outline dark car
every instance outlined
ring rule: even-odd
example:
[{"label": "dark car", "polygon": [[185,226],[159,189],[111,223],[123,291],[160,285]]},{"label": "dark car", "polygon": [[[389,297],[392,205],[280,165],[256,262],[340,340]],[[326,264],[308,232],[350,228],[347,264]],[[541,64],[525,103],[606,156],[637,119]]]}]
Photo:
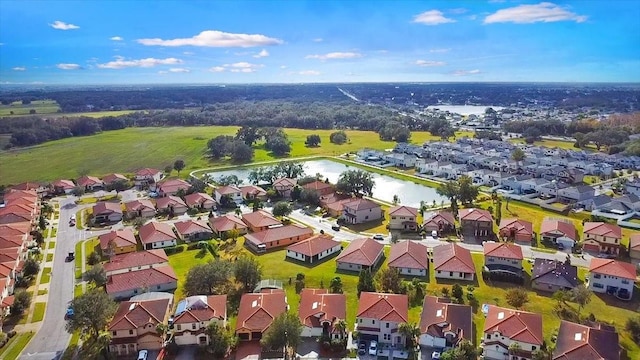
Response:
[{"label": "dark car", "polygon": [[334,224],[331,226],[332,230],[337,231],[339,231],[341,227],[339,226],[341,225],[335,224]]},{"label": "dark car", "polygon": [[367,351],[366,343],[365,342],[361,342],[359,343],[358,354],[361,355],[366,355]]},{"label": "dark car", "polygon": [[74,260],[75,258],[75,256],[73,252],[69,252],[66,258],[65,259],[66,262],[70,262]]}]

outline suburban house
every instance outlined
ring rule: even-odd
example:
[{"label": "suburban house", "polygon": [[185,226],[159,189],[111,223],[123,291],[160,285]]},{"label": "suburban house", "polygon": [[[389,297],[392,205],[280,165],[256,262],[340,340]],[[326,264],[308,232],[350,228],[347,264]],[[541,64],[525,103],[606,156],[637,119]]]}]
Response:
[{"label": "suburban house", "polygon": [[317,337],[324,336],[334,340],[342,339],[347,333],[347,329],[340,329],[338,322],[346,320],[346,295],[340,294],[329,293],[327,289],[315,289],[303,288],[300,294],[300,302],[298,310],[299,317],[303,327],[301,337]]},{"label": "suburban house", "polygon": [[632,194],[639,196],[640,196],[640,179],[637,179],[633,181],[627,181],[625,184],[625,191]]},{"label": "suburban house", "polygon": [[160,249],[153,250],[145,250],[141,251],[116,255],[110,258],[108,262],[104,264],[104,269],[107,276],[109,276],[121,273],[128,273],[155,267],[164,267],[169,265],[167,256],[164,250]]},{"label": "suburban house", "polygon": [[591,291],[602,293],[606,293],[626,300],[631,299],[636,278],[636,270],[634,265],[629,263],[610,259],[592,258],[590,264],[589,271],[589,275],[587,279],[586,284]]},{"label": "suburban house", "polygon": [[137,241],[133,232],[131,229],[126,228],[122,229],[114,230],[108,233],[99,236],[100,247],[103,256],[111,257],[115,255],[133,252],[137,251]]},{"label": "suburban house", "polygon": [[311,264],[318,263],[331,256],[338,253],[342,250],[342,246],[341,242],[335,241],[332,236],[324,234],[316,234],[306,239],[290,245],[287,248],[286,257],[296,260]]},{"label": "suburban house", "polygon": [[509,219],[502,219],[499,226],[499,234],[501,238],[510,241],[521,242],[530,245],[534,238],[533,227],[532,223],[528,221],[515,218]]},{"label": "suburban house", "polygon": [[160,350],[164,345],[164,340],[160,334],[156,330],[157,325],[166,323],[169,317],[172,304],[171,298],[142,301],[125,301],[120,303],[116,312],[108,327],[111,337],[109,348],[110,353],[120,356],[135,356],[139,350],[143,349],[150,350]]},{"label": "suburban house", "polygon": [[260,210],[249,213],[242,214],[242,220],[248,227],[252,232],[256,232],[266,230],[271,227],[278,226],[282,225],[281,221],[276,218],[270,213],[264,210]]},{"label": "suburban house", "polygon": [[640,233],[638,233],[630,236],[629,254],[631,258],[636,260],[640,260]]},{"label": "suburban house", "polygon": [[67,195],[72,193],[76,185],[71,180],[61,179],[62,180],[57,180],[53,182],[52,182],[51,186],[53,187],[53,192],[56,194],[67,194]]},{"label": "suburban house", "polygon": [[572,249],[577,241],[576,229],[574,224],[570,220],[549,218],[545,218],[541,224],[540,239],[544,241],[548,241],[560,245],[566,249]]},{"label": "suburban house", "polygon": [[219,217],[209,218],[209,224],[211,228],[217,236],[223,237],[227,235],[229,231],[233,230],[237,230],[239,235],[243,235],[247,233],[248,229],[247,225],[238,217],[232,214],[226,214]]},{"label": "suburban house", "polygon": [[439,349],[447,347],[454,347],[458,345],[460,341],[465,340],[473,342],[472,321],[472,310],[471,306],[462,304],[452,304],[450,300],[433,296],[425,296],[422,309],[419,326],[420,331],[419,342],[420,345]]},{"label": "suburban house", "polygon": [[552,355],[552,360],[569,360],[576,359],[589,360],[593,359],[616,360],[620,360],[620,356],[621,350],[619,342],[619,337],[614,327],[598,324],[593,324],[592,326],[574,323],[562,319],[557,335],[556,346]]},{"label": "suburban house", "polygon": [[241,204],[243,201],[242,191],[238,187],[234,185],[225,186],[219,187],[214,190],[214,195],[215,201],[219,204],[223,204],[222,198],[226,196],[232,201],[236,204]]},{"label": "suburban house", "polygon": [[448,244],[439,245],[433,248],[433,253],[432,257],[433,261],[433,270],[435,273],[435,277],[441,279],[448,279],[472,281],[474,280],[475,272],[475,266],[471,254],[469,250],[456,244],[450,243]]},{"label": "suburban house", "polygon": [[172,267],[167,265],[155,267],[124,273],[119,273],[109,276],[106,285],[106,291],[109,296],[116,300],[127,299],[135,295],[150,291],[167,292],[177,289],[177,277]]},{"label": "suburban house", "polygon": [[[484,344],[483,353],[485,359],[499,360],[508,359],[531,359],[534,351],[541,349],[544,340],[541,315],[519,310],[503,308],[493,305],[489,305],[486,316],[482,340]],[[518,349],[509,351],[509,347],[514,343],[518,343]]]},{"label": "suburban house", "polygon": [[372,221],[383,219],[384,217],[382,209],[380,205],[368,199],[356,198],[342,204],[343,208],[342,218],[349,224],[359,224]]},{"label": "suburban house", "polygon": [[444,234],[455,232],[455,219],[453,214],[448,211],[441,210],[439,211],[425,214],[422,226],[423,230],[430,236],[434,231],[440,236]]},{"label": "suburban house", "polygon": [[212,322],[217,322],[222,329],[226,326],[227,316],[227,295],[198,295],[185,298],[178,303],[172,322],[174,339],[177,345],[205,345],[209,344],[209,337],[206,331],[208,325]]},{"label": "suburban house", "polygon": [[583,251],[597,253],[603,253],[618,256],[620,252],[622,236],[622,229],[617,225],[601,222],[585,222],[583,226]]},{"label": "suburban house", "polygon": [[483,239],[491,237],[493,234],[493,218],[490,212],[486,210],[475,208],[470,208],[468,209],[463,209],[459,210],[459,215],[462,232],[465,237],[470,236],[477,238]]},{"label": "suburban house", "polygon": [[391,230],[416,231],[418,226],[417,219],[418,209],[406,206],[393,206],[389,211],[389,221],[388,228]]},{"label": "suburban house", "polygon": [[179,215],[183,214],[187,212],[188,208],[185,202],[179,197],[171,195],[170,195],[156,199],[156,206],[158,213],[167,214]]},{"label": "suburban house", "polygon": [[574,187],[572,186],[560,189],[557,190],[557,194],[560,201],[567,203],[573,203],[580,202],[586,200],[595,196],[595,190],[593,187],[586,185],[579,185]]},{"label": "suburban house", "polygon": [[498,272],[507,273],[519,276],[523,276],[522,269],[522,265],[523,257],[522,248],[518,245],[510,243],[505,243],[485,242],[483,245],[484,257],[485,261],[484,266],[490,272]]},{"label": "suburban house", "polygon": [[240,341],[258,340],[262,338],[263,333],[269,328],[275,318],[288,310],[287,298],[283,290],[278,289],[259,293],[246,293],[242,295],[239,307],[235,332]]},{"label": "suburban house", "polygon": [[216,208],[216,203],[214,199],[209,195],[205,193],[191,193],[193,194],[186,195],[184,199],[186,204],[189,208],[198,210],[199,211],[209,211]]},{"label": "suburban house", "polygon": [[570,290],[578,285],[577,267],[565,262],[548,259],[536,258],[532,269],[531,284],[532,288],[542,291],[553,292],[560,290]]},{"label": "suburban house", "polygon": [[320,204],[323,209],[332,217],[338,218],[342,217],[344,208],[343,204],[351,201],[353,198],[341,194],[333,193],[328,195],[322,196],[320,198]]},{"label": "suburban house", "polygon": [[152,184],[159,182],[163,178],[164,174],[162,171],[156,169],[148,168],[144,168],[139,170],[135,173],[134,180],[134,185],[140,188],[145,188]]},{"label": "suburban house", "polygon": [[372,269],[372,270],[382,262],[384,255],[383,251],[384,245],[370,238],[362,238],[351,241],[349,244],[336,259],[337,269],[351,271],[359,272],[364,269]]},{"label": "suburban house", "polygon": [[152,249],[163,248],[177,245],[177,237],[173,230],[173,228],[171,224],[152,221],[140,227],[138,234],[139,237],[144,249],[148,250]]},{"label": "suburban house", "polygon": [[125,203],[126,218],[130,219],[137,218],[137,217],[150,218],[154,217],[156,214],[156,209],[154,204],[148,199],[138,199]]},{"label": "suburban house", "polygon": [[369,292],[362,292],[360,295],[356,317],[356,329],[359,333],[360,339],[369,340],[375,340],[381,343],[400,345],[405,345],[405,337],[398,332],[399,324],[408,322],[408,296],[404,294],[393,294]]},{"label": "suburban house", "polygon": [[190,219],[189,220],[181,221],[174,223],[174,225],[179,236],[184,242],[194,242],[211,239],[213,236],[213,232],[205,222]]},{"label": "suburban house", "polygon": [[121,221],[123,217],[123,213],[121,205],[119,202],[112,202],[100,201],[93,206],[92,211],[93,222],[98,224],[107,223],[115,223]]},{"label": "suburban house", "polygon": [[267,192],[263,188],[256,185],[245,185],[238,188],[241,190],[242,196],[245,201],[252,201],[256,199],[263,201],[267,201]]},{"label": "suburban house", "polygon": [[252,233],[246,234],[244,244],[252,250],[258,253],[265,252],[274,249],[290,245],[309,238],[313,235],[313,229],[299,224],[290,224],[292,225],[279,226]]},{"label": "suburban house", "polygon": [[175,195],[181,190],[186,193],[190,189],[192,185],[186,181],[179,179],[168,179],[158,183],[157,182],[156,191],[160,197],[170,196],[171,195]]},{"label": "suburban house", "polygon": [[107,187],[119,182],[128,182],[129,180],[127,177],[121,174],[116,173],[112,173],[103,177],[102,181],[103,181],[105,187]]},{"label": "suburban house", "polygon": [[274,190],[281,196],[286,198],[290,197],[292,189],[297,185],[297,180],[293,178],[289,178],[283,177],[285,178],[280,178],[275,180],[272,185]]},{"label": "suburban house", "polygon": [[334,192],[334,188],[332,184],[325,182],[317,180],[314,181],[303,185],[302,184],[302,188],[308,191],[315,191],[319,196],[323,196],[328,195]]},{"label": "suburban house", "polygon": [[397,269],[401,275],[414,276],[418,276],[422,277],[427,276],[429,261],[426,246],[410,240],[404,240],[391,245],[387,267]]},{"label": "suburban house", "polygon": [[76,182],[77,186],[81,187],[85,190],[88,191],[92,191],[99,190],[104,188],[104,182],[98,178],[94,176],[90,176],[86,175],[77,179]]}]

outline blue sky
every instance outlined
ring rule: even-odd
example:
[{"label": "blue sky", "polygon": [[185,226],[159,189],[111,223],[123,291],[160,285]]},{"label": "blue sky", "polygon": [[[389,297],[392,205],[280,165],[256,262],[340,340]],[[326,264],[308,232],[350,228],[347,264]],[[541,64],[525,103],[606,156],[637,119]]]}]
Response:
[{"label": "blue sky", "polygon": [[517,81],[544,82],[640,82],[640,2],[631,0],[573,1],[552,2],[496,0],[482,1],[332,1],[328,0],[248,1],[24,1],[2,0],[0,4],[0,83],[89,84],[192,83],[388,82]]}]

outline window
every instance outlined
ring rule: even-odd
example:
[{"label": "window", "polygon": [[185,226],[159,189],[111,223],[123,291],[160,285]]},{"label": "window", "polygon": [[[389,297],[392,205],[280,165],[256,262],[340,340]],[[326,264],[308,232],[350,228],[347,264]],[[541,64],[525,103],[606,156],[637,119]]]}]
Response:
[{"label": "window", "polygon": [[359,323],[362,323],[362,319],[358,319]]},{"label": "window", "polygon": [[491,334],[487,334],[487,339],[491,339]]},{"label": "window", "polygon": [[494,258],[490,257],[488,257],[487,260],[489,262],[493,262],[496,260]]},{"label": "window", "polygon": [[387,330],[390,326],[390,323],[387,322],[386,325]]},{"label": "window", "polygon": [[629,280],[624,279],[620,281],[622,282],[620,283],[625,284],[629,284]]},{"label": "window", "polygon": [[180,331],[181,331],[181,326],[179,323],[177,326],[177,330]]},{"label": "window", "polygon": [[599,283],[593,283],[593,287],[596,288],[604,288],[604,285]]},{"label": "window", "polygon": [[365,216],[365,220],[366,220],[370,217],[367,216]]},{"label": "window", "polygon": [[372,320],[372,324],[375,325],[375,320]]},{"label": "window", "polygon": [[192,323],[192,330],[195,330],[196,328],[196,324],[194,323]]},{"label": "window", "polygon": [[160,290],[162,288],[160,287],[162,286],[158,285],[156,286],[157,290]]},{"label": "window", "polygon": [[538,348],[536,346],[532,346],[532,351],[534,351]]},{"label": "window", "polygon": [[113,331],[112,334],[113,336],[117,336],[117,331]]},{"label": "window", "polygon": [[595,274],[592,276],[596,279],[600,279],[601,278],[601,274]]},{"label": "window", "polygon": [[129,335],[133,335],[133,330],[129,330]]},{"label": "window", "polygon": [[406,272],[411,273],[411,269],[410,268],[406,270],[408,271]]},{"label": "window", "polygon": [[450,276],[453,276],[453,272],[450,272]]}]

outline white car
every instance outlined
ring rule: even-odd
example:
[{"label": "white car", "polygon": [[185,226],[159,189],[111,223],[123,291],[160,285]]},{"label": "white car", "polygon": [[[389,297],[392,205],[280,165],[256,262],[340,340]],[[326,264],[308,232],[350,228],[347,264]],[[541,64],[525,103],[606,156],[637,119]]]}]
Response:
[{"label": "white car", "polygon": [[434,351],[431,356],[432,359],[437,360],[435,359],[440,359],[441,355],[441,353],[437,351]]},{"label": "white car", "polygon": [[384,239],[384,235],[382,234],[376,234],[371,237],[375,240],[383,241]]},{"label": "white car", "polygon": [[140,350],[138,354],[137,360],[147,360],[148,356],[148,351],[146,350]]},{"label": "white car", "polygon": [[76,220],[76,216],[77,215],[73,214],[70,216],[70,220],[75,221]]},{"label": "white car", "polygon": [[373,340],[370,342],[369,351],[369,355],[376,356],[377,354],[377,341]]}]

